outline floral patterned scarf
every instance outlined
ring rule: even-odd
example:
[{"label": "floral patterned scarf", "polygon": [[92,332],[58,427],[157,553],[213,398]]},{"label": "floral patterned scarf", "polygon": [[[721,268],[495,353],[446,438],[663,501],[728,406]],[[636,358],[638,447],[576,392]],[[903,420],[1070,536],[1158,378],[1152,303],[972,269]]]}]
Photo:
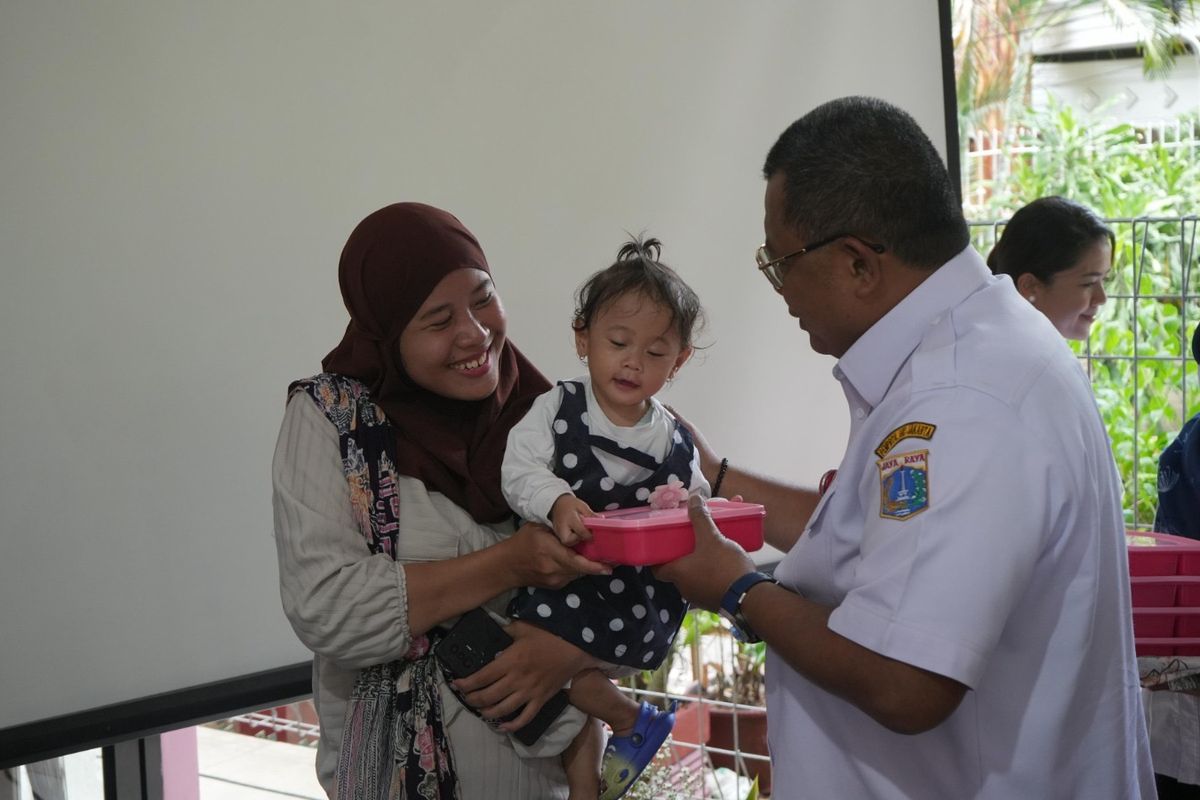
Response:
[{"label": "floral patterned scarf", "polygon": [[[349,698],[336,776],[337,800],[395,800],[402,798],[449,800],[458,797],[458,782],[444,725],[438,679],[439,667],[431,652],[437,636],[433,634],[413,638],[409,651],[400,660],[360,670]],[[338,375],[325,373],[289,386],[289,397],[302,390],[315,401],[339,433],[343,468],[349,487],[354,516],[371,552],[384,553],[395,559],[399,524],[399,503],[396,491],[395,436],[382,409],[371,400],[363,383]]]}]

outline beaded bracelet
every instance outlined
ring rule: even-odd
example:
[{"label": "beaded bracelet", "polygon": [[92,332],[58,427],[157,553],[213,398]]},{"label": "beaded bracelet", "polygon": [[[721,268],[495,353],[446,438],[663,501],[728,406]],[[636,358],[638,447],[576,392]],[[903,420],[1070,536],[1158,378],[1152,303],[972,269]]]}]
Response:
[{"label": "beaded bracelet", "polygon": [[724,457],[721,461],[719,470],[715,481],[712,486],[711,495],[714,497],[718,496],[719,490],[728,468],[729,464],[729,459]]}]

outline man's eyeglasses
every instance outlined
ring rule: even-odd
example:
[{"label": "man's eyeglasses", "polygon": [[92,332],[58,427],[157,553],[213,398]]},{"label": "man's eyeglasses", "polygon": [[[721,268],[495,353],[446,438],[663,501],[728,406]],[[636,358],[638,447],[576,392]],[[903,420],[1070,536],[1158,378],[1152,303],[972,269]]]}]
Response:
[{"label": "man's eyeglasses", "polygon": [[802,256],[834,242],[842,238],[854,238],[878,254],[882,254],[887,249],[884,245],[868,242],[853,234],[847,233],[838,233],[801,248],[789,254],[775,258],[771,258],[765,244],[760,245],[755,252],[755,258],[758,268],[767,278],[773,287],[777,290],[782,290],[784,273],[782,265],[790,259]]}]

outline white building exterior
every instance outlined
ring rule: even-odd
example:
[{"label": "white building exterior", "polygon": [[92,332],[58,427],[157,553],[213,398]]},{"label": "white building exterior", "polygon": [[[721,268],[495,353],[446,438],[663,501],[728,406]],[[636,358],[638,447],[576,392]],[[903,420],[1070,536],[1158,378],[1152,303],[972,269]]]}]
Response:
[{"label": "white building exterior", "polygon": [[[1073,13],[1061,22],[1045,26],[1028,43],[1035,57],[1032,76],[1033,106],[1044,106],[1050,96],[1075,109],[1083,119],[1128,122],[1137,125],[1152,125],[1176,118],[1180,114],[1200,109],[1200,21],[1193,12],[1181,27],[1191,52],[1180,56],[1167,78],[1149,78],[1144,75],[1142,58],[1132,53],[1138,42],[1136,32],[1131,25],[1119,27],[1111,16],[1098,4]],[[1071,59],[1049,62],[1037,59],[1046,57]],[[1108,57],[1113,52],[1130,54],[1121,58]]]}]

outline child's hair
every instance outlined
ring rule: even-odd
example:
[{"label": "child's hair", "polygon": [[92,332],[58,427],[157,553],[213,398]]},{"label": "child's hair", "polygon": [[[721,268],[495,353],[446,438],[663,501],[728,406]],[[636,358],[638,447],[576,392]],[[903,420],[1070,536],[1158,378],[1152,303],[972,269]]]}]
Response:
[{"label": "child's hair", "polygon": [[693,332],[704,325],[704,314],[697,295],[675,271],[661,262],[661,242],[655,238],[643,239],[639,236],[631,239],[620,248],[616,261],[608,267],[593,274],[577,292],[573,327],[577,332],[587,329],[601,309],[628,293],[638,293],[668,311],[683,347],[693,346]]},{"label": "child's hair", "polygon": [[1087,248],[1099,240],[1106,238],[1111,247],[1115,245],[1115,235],[1095,213],[1081,204],[1056,196],[1048,196],[1034,200],[1017,211],[1006,225],[999,240],[986,261],[994,274],[1009,274],[1014,280],[1021,274],[1030,273],[1044,284],[1049,284],[1057,273],[1072,268]]}]

